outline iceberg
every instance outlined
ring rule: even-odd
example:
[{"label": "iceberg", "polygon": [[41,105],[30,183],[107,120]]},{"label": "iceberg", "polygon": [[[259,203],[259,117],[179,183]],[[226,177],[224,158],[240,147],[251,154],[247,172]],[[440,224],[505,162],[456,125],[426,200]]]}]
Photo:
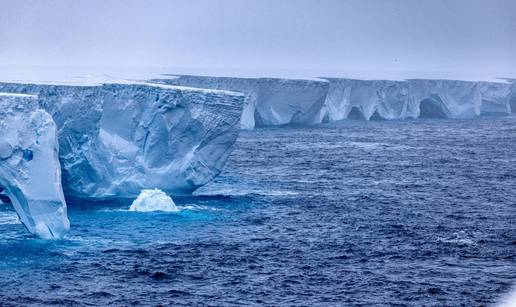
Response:
[{"label": "iceberg", "polygon": [[292,79],[270,78],[250,78],[180,75],[167,78],[150,80],[150,82],[165,84],[242,92],[245,96],[245,101],[241,119],[241,128],[246,129],[251,129],[255,127],[274,126],[293,124],[294,125],[309,125],[321,123],[321,110],[324,104],[329,87],[329,81],[317,79]]},{"label": "iceberg", "polygon": [[138,196],[133,202],[129,209],[129,211],[149,212],[154,211],[158,211],[175,212],[179,211],[171,198],[162,191],[158,189],[147,189],[142,191]]},{"label": "iceberg", "polygon": [[510,114],[509,104],[510,84],[503,82],[498,82],[446,80],[431,80],[419,79],[395,81],[391,80],[357,80],[333,78],[328,78],[331,82],[330,89],[326,102],[326,115],[331,122],[345,119],[388,120],[414,118],[470,118],[482,115],[493,114]]},{"label": "iceberg", "polygon": [[63,187],[66,195],[91,198],[120,197],[136,197],[142,189],[157,187],[172,195],[187,194],[210,181],[221,172],[239,132],[244,96],[239,93],[133,82],[125,83],[87,84],[78,85],[54,84],[0,83],[0,91],[38,95],[39,105],[51,115],[57,126],[59,139],[59,157],[63,174]]},{"label": "iceberg", "polygon": [[433,80],[417,79],[393,81],[389,80],[366,80],[328,79],[332,81],[326,102],[327,114],[331,121],[349,119],[355,109],[365,120],[420,118],[469,118],[489,114],[510,114],[509,104],[510,86],[507,82],[499,82],[447,80]]},{"label": "iceberg", "polygon": [[0,137],[0,192],[9,198],[21,221],[30,232],[46,239],[55,239],[62,238],[69,229],[66,206],[61,183],[61,171],[59,159],[59,150],[57,138],[57,128],[51,116],[46,112],[40,109],[35,96],[27,95],[0,93],[0,129],[2,133]]},{"label": "iceberg", "polygon": [[392,120],[412,118],[469,118],[485,115],[506,115],[516,108],[510,104],[516,104],[514,85],[506,81],[473,81],[426,79],[388,80],[367,80],[343,78],[293,79],[263,78],[214,77],[210,76],[172,75],[166,78],[152,80],[150,82],[236,91],[245,93],[245,105],[241,120],[241,128],[250,129],[256,127],[289,125],[312,125],[349,119],[362,120]]},{"label": "iceberg", "polygon": [[365,120],[374,119],[396,119],[405,118],[410,115],[411,111],[407,108],[411,104],[410,85],[407,81],[375,80],[361,80],[334,78],[327,78],[330,82],[330,88],[325,103],[324,115],[328,122],[338,121],[348,119],[361,119]]},{"label": "iceberg", "polygon": [[[411,93],[414,98],[414,103],[412,110],[419,108],[418,117],[470,118],[481,115],[496,114],[510,114],[509,102],[510,90],[510,84],[503,82],[498,83],[494,82],[481,82],[446,80],[410,80],[411,88]],[[432,108],[439,113],[431,113]]]},{"label": "iceberg", "polygon": [[512,113],[516,113],[516,80],[512,80],[511,94],[510,99],[510,105],[511,111]]},{"label": "iceberg", "polygon": [[292,125],[312,125],[349,119],[366,120],[393,120],[411,118],[466,118],[487,115],[503,115],[516,111],[516,83],[510,82],[415,79],[399,80],[363,80],[344,78],[297,79],[218,77],[181,75],[145,81],[123,81],[87,84],[55,83],[0,82],[0,99],[0,185],[1,201],[8,200],[12,203],[25,226],[33,233],[45,238],[61,238],[69,229],[64,196],[91,198],[124,197],[129,199],[138,196],[134,209],[154,207],[152,200],[159,200],[157,208],[172,208],[165,194],[173,195],[188,194],[210,181],[222,171],[241,128]]}]

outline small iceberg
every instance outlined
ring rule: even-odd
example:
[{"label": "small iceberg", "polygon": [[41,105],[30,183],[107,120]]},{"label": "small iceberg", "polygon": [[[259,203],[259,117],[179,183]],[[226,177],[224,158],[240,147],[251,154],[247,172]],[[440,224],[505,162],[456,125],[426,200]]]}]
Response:
[{"label": "small iceberg", "polygon": [[129,209],[129,211],[149,212],[154,211],[158,211],[175,212],[179,211],[172,199],[166,194],[162,190],[156,189],[146,189],[142,190],[138,196],[133,202]]}]

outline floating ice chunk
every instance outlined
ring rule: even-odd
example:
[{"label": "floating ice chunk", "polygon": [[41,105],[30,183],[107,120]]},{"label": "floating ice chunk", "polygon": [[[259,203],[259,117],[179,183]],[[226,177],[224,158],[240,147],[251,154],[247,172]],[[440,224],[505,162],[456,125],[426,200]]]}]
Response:
[{"label": "floating ice chunk", "polygon": [[146,189],[141,191],[141,192],[138,196],[133,202],[128,211],[138,211],[143,212],[158,211],[162,211],[175,212],[180,210],[176,206],[171,198],[162,191],[158,189],[150,190],[152,189]]},{"label": "floating ice chunk", "polygon": [[30,232],[46,239],[62,238],[69,229],[69,223],[61,183],[61,172],[58,154],[57,128],[50,115],[39,108],[35,96],[0,94],[0,191],[9,198],[21,221]]}]

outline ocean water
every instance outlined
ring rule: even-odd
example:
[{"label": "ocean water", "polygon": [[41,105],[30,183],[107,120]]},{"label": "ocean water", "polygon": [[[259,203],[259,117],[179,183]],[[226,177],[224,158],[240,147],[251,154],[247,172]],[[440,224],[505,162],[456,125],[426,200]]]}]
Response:
[{"label": "ocean water", "polygon": [[97,202],[68,199],[72,228],[68,237],[61,241],[45,241],[31,237],[17,220],[15,213],[7,204],[0,205],[0,305],[154,305],[171,303],[175,305],[275,305],[288,306],[405,305],[474,306],[494,304],[516,284],[516,120],[515,116],[466,120],[423,120],[388,122],[351,121],[314,128],[276,128],[242,132],[235,149],[222,175],[190,197],[173,198],[182,211],[175,213],[140,213],[127,211],[132,200],[124,199]]}]

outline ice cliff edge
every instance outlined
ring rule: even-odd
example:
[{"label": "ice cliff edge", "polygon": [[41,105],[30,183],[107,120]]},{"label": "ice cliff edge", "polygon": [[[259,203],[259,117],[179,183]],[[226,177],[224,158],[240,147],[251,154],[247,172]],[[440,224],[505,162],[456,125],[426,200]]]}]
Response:
[{"label": "ice cliff edge", "polygon": [[12,203],[21,221],[30,232],[46,239],[61,238],[65,235],[69,228],[65,201],[61,184],[61,171],[58,156],[59,152],[56,125],[48,113],[40,109],[35,96],[25,95],[17,95],[0,93],[0,191],[7,196]]},{"label": "ice cliff edge", "polygon": [[484,115],[501,115],[508,114],[516,110],[515,85],[503,80],[496,81],[474,81],[427,79],[387,80],[371,80],[339,78],[295,79],[261,78],[221,77],[211,76],[171,75],[167,78],[155,79],[151,82],[188,86],[237,91],[245,94],[245,105],[241,120],[241,128],[248,129],[261,126],[292,125],[311,125],[350,119],[375,120],[389,120],[413,118],[469,118]]},{"label": "ice cliff edge", "polygon": [[101,198],[110,197],[135,197],[144,188],[158,188],[172,195],[187,194],[210,181],[221,172],[239,132],[239,124],[244,98],[242,94],[228,92],[132,82],[127,84],[75,85],[8,83],[0,83],[0,91],[38,95],[39,105],[52,116],[57,126],[59,141],[59,156],[63,173],[63,187],[66,195],[81,197]]}]

